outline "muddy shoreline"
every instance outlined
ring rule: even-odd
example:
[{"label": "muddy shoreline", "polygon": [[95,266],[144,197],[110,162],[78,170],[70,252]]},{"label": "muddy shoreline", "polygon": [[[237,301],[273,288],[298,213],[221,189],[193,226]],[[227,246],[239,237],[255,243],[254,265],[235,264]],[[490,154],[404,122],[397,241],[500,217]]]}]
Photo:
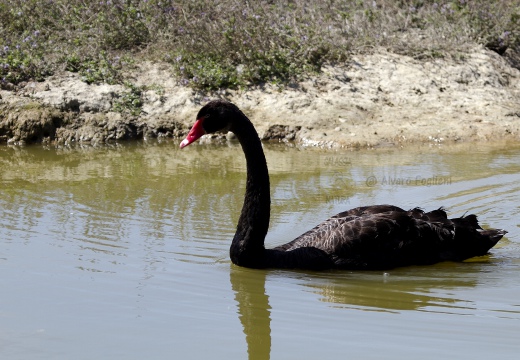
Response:
[{"label": "muddy shoreline", "polygon": [[347,65],[325,67],[320,75],[282,88],[271,85],[238,91],[228,90],[213,94],[202,94],[180,85],[171,75],[167,64],[141,63],[129,76],[133,84],[146,87],[141,95],[142,111],[138,116],[115,110],[116,105],[129,89],[121,85],[86,85],[76,73],[64,73],[50,77],[45,82],[29,82],[15,88],[0,90],[0,144],[22,145],[32,143],[61,144],[86,143],[95,144],[136,139],[179,138],[186,134],[201,106],[210,99],[220,97],[236,103],[252,120],[263,140],[297,143],[302,146],[335,147],[371,147],[413,144],[505,140],[520,141],[520,71],[503,57],[491,51],[480,47],[460,59],[442,59],[420,60],[384,52],[355,56]]}]

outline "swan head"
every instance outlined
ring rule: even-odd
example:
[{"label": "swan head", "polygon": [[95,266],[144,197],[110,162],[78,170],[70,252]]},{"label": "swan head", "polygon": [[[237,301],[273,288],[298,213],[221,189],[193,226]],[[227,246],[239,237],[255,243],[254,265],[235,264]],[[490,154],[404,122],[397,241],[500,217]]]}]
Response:
[{"label": "swan head", "polygon": [[224,100],[215,100],[208,103],[198,112],[195,123],[186,137],[180,144],[181,149],[195,141],[203,135],[218,132],[226,132],[231,130],[233,121],[241,112],[236,105]]}]

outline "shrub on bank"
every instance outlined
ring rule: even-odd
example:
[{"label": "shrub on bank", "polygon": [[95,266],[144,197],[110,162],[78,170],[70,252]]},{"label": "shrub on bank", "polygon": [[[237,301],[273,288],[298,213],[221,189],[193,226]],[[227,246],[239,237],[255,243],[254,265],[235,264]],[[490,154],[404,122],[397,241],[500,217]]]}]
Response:
[{"label": "shrub on bank", "polygon": [[481,44],[502,54],[508,48],[520,53],[520,4],[515,0],[463,0],[443,1],[421,0],[324,1],[284,0],[241,2],[230,0],[119,0],[97,1],[67,0],[2,0],[0,4],[0,85],[15,84],[31,79],[40,80],[57,71],[64,69],[78,72],[87,83],[124,83],[124,70],[136,60],[160,60],[169,62],[180,83],[200,89],[234,88],[265,82],[285,82],[319,70],[323,64],[345,61],[351,54],[367,52],[383,47],[389,51],[419,58],[448,56],[462,53],[475,44]]}]

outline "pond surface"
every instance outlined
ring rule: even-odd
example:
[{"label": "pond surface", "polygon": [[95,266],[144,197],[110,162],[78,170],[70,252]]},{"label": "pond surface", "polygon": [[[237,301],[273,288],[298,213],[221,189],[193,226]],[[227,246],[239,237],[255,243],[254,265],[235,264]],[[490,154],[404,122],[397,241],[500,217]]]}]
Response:
[{"label": "pond surface", "polygon": [[484,225],[506,229],[510,232],[489,255],[464,262],[372,272],[249,270],[230,264],[228,249],[241,208],[245,183],[245,160],[238,144],[220,146],[195,144],[181,151],[176,143],[138,144],[98,148],[0,148],[0,359],[318,359],[344,358],[373,359],[517,359],[520,349],[520,145],[504,144],[487,145],[467,144],[453,146],[332,152],[265,145],[271,175],[272,201],[271,228],[265,243],[269,247],[285,243],[337,212],[361,205],[389,203],[406,208],[418,206],[431,210],[445,205],[453,217],[475,211]]}]

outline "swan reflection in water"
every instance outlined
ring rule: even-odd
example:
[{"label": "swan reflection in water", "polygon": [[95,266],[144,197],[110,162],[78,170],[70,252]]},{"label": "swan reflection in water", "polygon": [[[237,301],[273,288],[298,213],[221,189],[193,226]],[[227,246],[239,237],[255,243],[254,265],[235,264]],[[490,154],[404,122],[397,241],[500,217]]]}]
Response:
[{"label": "swan reflection in water", "polygon": [[[295,300],[290,302],[294,307],[289,310],[295,313],[295,320],[300,322],[307,317],[306,307],[316,309],[316,301],[321,302],[322,306],[344,309],[348,311],[369,311],[399,314],[405,311],[437,312],[459,314],[464,314],[464,310],[472,306],[471,302],[452,295],[462,289],[475,288],[479,283],[482,273],[489,271],[489,267],[495,267],[483,257],[472,263],[445,263],[429,267],[414,267],[394,270],[390,273],[366,271],[351,273],[337,271],[308,273],[282,270],[254,270],[232,266],[230,270],[230,280],[237,304],[237,313],[245,335],[249,360],[270,359],[272,344],[272,319],[275,327],[278,319],[273,318],[269,301],[270,296],[266,290],[266,282],[279,279],[284,283],[283,288],[290,292]],[[351,317],[363,316],[354,312]],[[280,291],[276,291],[277,296],[283,296]]]},{"label": "swan reflection in water", "polygon": [[271,348],[271,308],[269,304],[269,298],[266,292],[265,286],[267,271],[254,271],[232,267],[230,274],[230,279],[238,309],[238,315],[245,335],[248,351],[248,356],[249,360],[256,359],[269,359]]}]

